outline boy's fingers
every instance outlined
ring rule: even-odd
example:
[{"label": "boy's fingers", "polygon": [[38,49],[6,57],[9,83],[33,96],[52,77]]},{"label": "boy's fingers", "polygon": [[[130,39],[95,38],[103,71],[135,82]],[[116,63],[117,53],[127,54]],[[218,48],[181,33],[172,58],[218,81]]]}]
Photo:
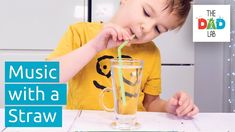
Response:
[{"label": "boy's fingers", "polygon": [[199,112],[199,109],[195,104],[192,110],[192,111],[187,114],[188,117],[191,117],[195,115]]},{"label": "boy's fingers", "polygon": [[125,41],[126,40],[130,40],[131,39],[131,35],[124,29],[123,28],[123,32],[126,37]]},{"label": "boy's fingers", "polygon": [[124,40],[128,40],[129,41],[127,45],[126,46],[130,47],[131,45],[131,40],[130,42],[131,37],[127,31],[123,29],[124,33],[123,31],[124,35]]},{"label": "boy's fingers", "polygon": [[107,24],[106,27],[107,28],[112,28],[117,34],[117,40],[121,41],[128,40],[132,37],[131,36],[128,31],[127,31],[123,28],[117,25],[113,24],[109,23],[111,24]]},{"label": "boy's fingers", "polygon": [[117,33],[118,37],[118,39],[120,42],[123,38],[123,36],[120,28],[116,27],[114,27],[114,29]]},{"label": "boy's fingers", "polygon": [[186,105],[186,109],[185,107],[179,114],[179,116],[184,116],[191,111],[192,111],[193,107],[192,100],[187,107]]},{"label": "boy's fingers", "polygon": [[128,40],[128,38],[127,34],[124,33],[123,36],[124,41],[127,40]]},{"label": "boy's fingers", "polygon": [[177,107],[178,103],[178,100],[173,97],[171,97],[168,101],[167,103],[166,110],[168,113],[176,114],[176,111],[175,111]]},{"label": "boy's fingers", "polygon": [[118,27],[113,25],[114,24],[110,24],[106,26],[106,28],[110,28],[114,30],[117,35],[117,40],[121,40],[122,38],[120,30]]},{"label": "boy's fingers", "polygon": [[179,105],[185,104],[183,103],[188,100],[189,97],[183,92],[179,92],[178,94],[179,100]]},{"label": "boy's fingers", "polygon": [[114,41],[117,41],[117,33],[114,31],[116,30],[110,29],[110,33],[112,37],[113,42]]},{"label": "boy's fingers", "polygon": [[[112,36],[112,40],[115,42],[115,46],[118,46],[126,40],[130,40],[131,38],[131,37],[128,31],[121,27],[117,25],[113,24],[109,24],[104,27],[110,29],[110,35]],[[132,45],[131,44],[130,41],[127,45],[128,46]]]},{"label": "boy's fingers", "polygon": [[169,100],[170,105],[176,105],[174,106],[178,105],[178,100],[173,97]]},{"label": "boy's fingers", "polygon": [[180,92],[177,92],[173,97],[178,100],[179,100],[181,95]]},{"label": "boy's fingers", "polygon": [[129,34],[126,30],[122,28],[118,28],[119,31],[121,36],[121,39],[118,39],[122,41],[129,40],[130,39],[130,35]]},{"label": "boy's fingers", "polygon": [[179,114],[181,113],[190,105],[190,101],[189,100],[184,102],[183,103],[183,104],[176,109],[176,111],[177,115],[181,115]]}]

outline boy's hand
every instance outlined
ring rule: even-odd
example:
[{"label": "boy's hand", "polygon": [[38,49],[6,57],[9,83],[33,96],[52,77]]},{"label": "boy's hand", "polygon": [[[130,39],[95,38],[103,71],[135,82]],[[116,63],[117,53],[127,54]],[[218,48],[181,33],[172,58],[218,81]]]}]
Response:
[{"label": "boy's hand", "polygon": [[166,111],[169,113],[170,113],[174,114],[178,116],[182,116],[191,117],[197,114],[199,111],[198,107],[194,104],[190,96],[188,95],[184,92],[177,92],[173,97],[168,100],[166,107]]},{"label": "boy's hand", "polygon": [[123,28],[115,24],[110,23],[106,25],[105,25],[103,29],[93,40],[94,41],[93,46],[98,52],[102,50],[119,46],[123,41],[128,40],[131,38],[131,34],[129,33]]}]

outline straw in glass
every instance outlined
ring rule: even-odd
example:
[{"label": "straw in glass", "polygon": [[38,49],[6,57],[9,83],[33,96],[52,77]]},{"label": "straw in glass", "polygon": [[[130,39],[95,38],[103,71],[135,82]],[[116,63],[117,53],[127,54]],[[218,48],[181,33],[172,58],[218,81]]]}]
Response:
[{"label": "straw in glass", "polygon": [[123,105],[126,105],[126,101],[125,92],[123,80],[122,67],[123,69],[122,62],[122,56],[121,58],[122,52],[121,53],[122,48],[123,48],[128,44],[131,39],[132,40],[135,36],[136,35],[132,35],[130,40],[128,40],[124,41],[118,48],[118,61],[119,65],[118,72],[120,85],[121,89],[121,93]]}]

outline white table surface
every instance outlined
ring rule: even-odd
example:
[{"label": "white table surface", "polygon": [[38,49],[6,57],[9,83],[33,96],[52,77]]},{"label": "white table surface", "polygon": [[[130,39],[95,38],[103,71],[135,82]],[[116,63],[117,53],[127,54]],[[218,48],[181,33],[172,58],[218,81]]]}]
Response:
[{"label": "white table surface", "polygon": [[[174,131],[197,132],[235,132],[235,113],[200,113],[192,119],[184,119],[176,117],[176,116],[165,113],[153,112],[137,112],[137,119],[141,126],[137,131],[149,130],[154,131]],[[28,131],[33,132],[39,131],[42,132],[53,131],[57,132],[72,131],[93,131],[91,130],[103,131],[107,130],[111,131],[115,130],[110,127],[110,123],[114,120],[114,114],[111,112],[99,111],[85,110],[81,111],[73,110],[63,110],[63,124],[62,128],[47,128],[49,127],[41,128],[4,128],[4,109],[0,109],[0,131],[9,132],[15,131],[20,132],[24,132]]]}]

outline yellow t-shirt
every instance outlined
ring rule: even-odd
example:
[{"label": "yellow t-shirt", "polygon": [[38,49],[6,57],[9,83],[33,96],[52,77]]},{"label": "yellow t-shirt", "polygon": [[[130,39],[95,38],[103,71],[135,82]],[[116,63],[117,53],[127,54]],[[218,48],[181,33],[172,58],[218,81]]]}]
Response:
[{"label": "yellow t-shirt", "polygon": [[[95,57],[81,70],[72,78],[68,82],[68,88],[69,88],[67,100],[67,109],[80,109],[101,110],[102,108],[99,104],[99,95],[103,88],[112,86],[111,80],[110,69],[110,58],[117,58],[117,48],[113,48],[111,49],[107,49],[97,53]],[[138,103],[138,110],[145,110],[143,106],[144,93],[152,95],[159,95],[161,92],[161,81],[160,74],[161,76],[160,63],[160,53],[158,49],[153,42],[149,42],[144,44],[133,44],[129,47],[123,47],[122,52],[123,57],[127,57],[135,59],[140,59],[144,61],[143,72],[141,86]],[[60,41],[58,47],[46,58],[50,60],[66,54],[74,50],[83,46],[92,39],[101,31],[103,27],[101,23],[94,23],[82,22],[70,26],[65,34]],[[109,107],[113,107],[113,102],[112,93],[110,92],[105,94],[104,99],[104,103]],[[79,58],[77,59],[82,59],[82,56],[73,56]]]}]

